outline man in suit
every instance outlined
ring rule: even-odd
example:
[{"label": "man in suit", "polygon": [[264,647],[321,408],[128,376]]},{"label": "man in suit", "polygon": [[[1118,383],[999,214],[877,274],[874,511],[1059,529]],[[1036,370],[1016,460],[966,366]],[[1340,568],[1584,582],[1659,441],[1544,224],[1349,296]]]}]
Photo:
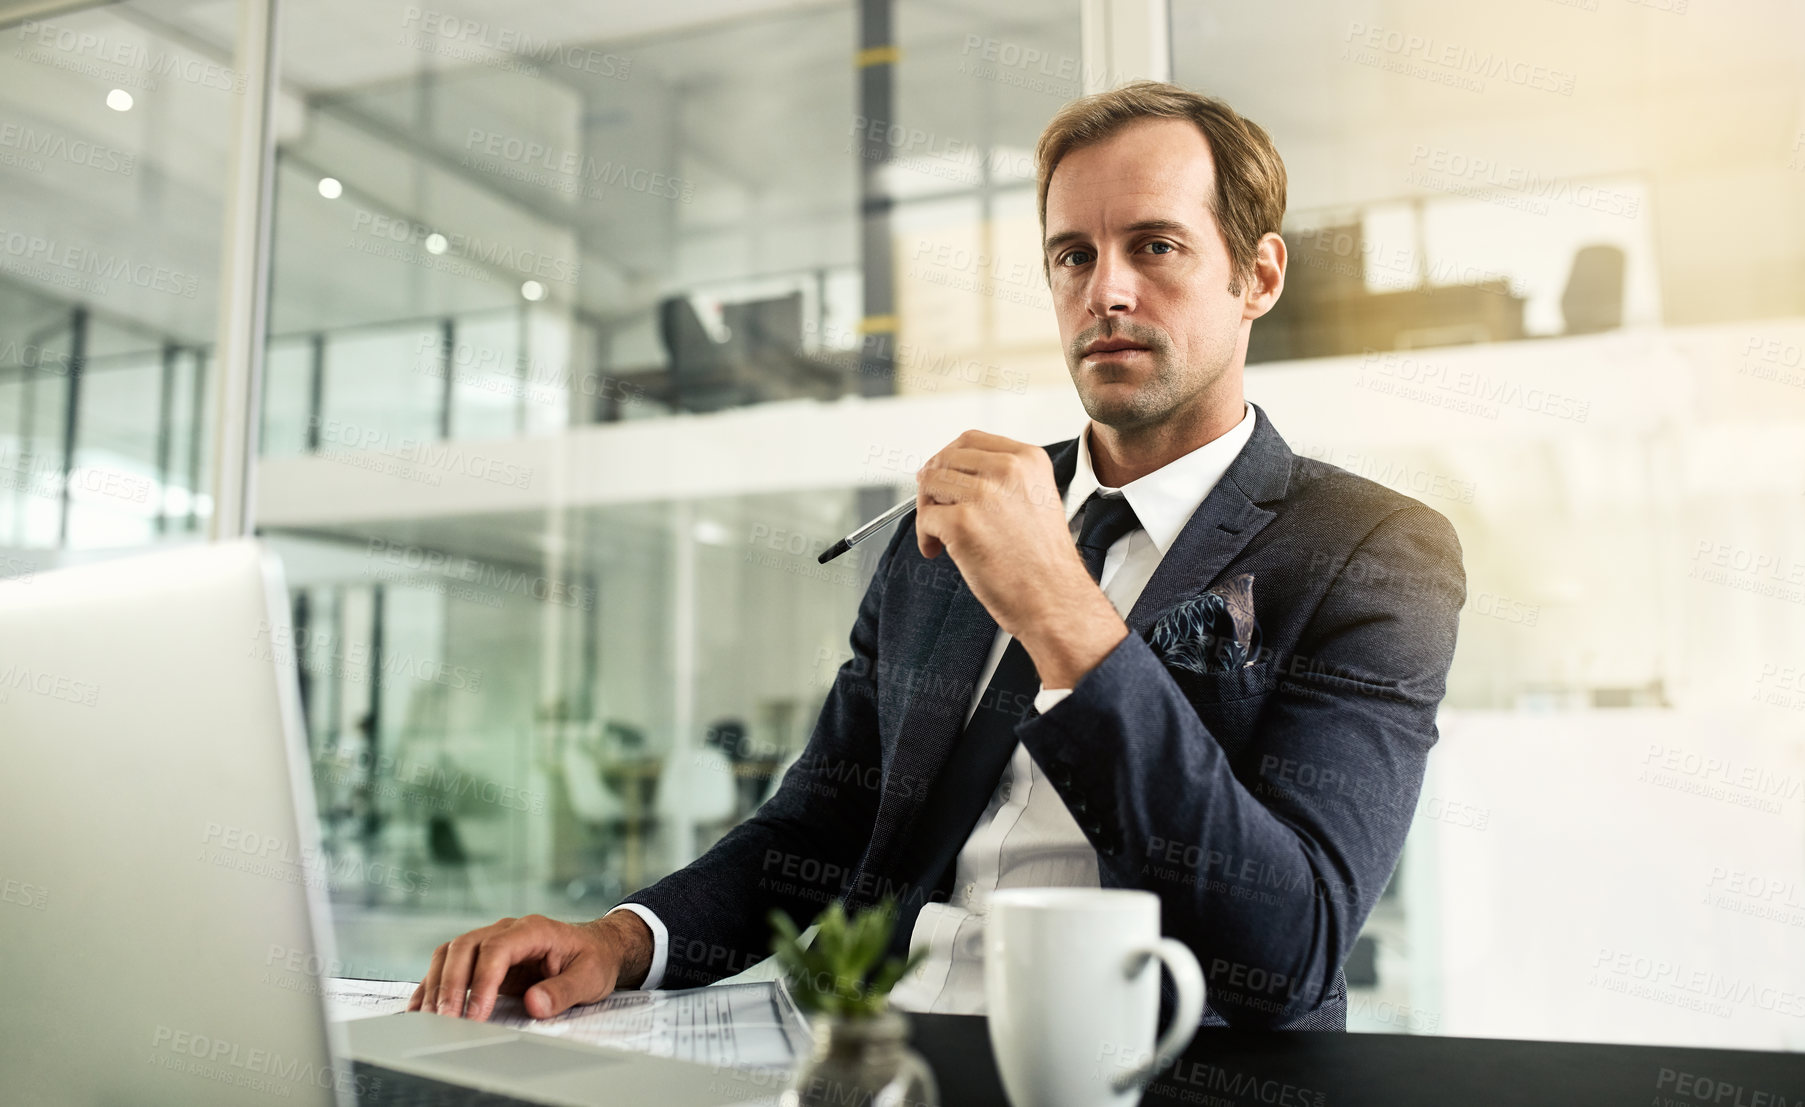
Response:
[{"label": "man in suit", "polygon": [[1397,862],[1418,796],[1465,593],[1459,546],[1449,522],[1419,502],[1289,449],[1263,411],[1244,401],[1242,376],[1250,328],[1283,291],[1285,169],[1265,132],[1222,103],[1164,84],[1143,82],[1067,104],[1050,123],[1037,148],[1045,267],[1069,368],[1090,420],[1077,438],[1044,448],[973,430],[958,437],[918,472],[918,508],[882,553],[850,634],[854,656],[839,670],[806,751],[768,803],[698,860],[588,925],[507,919],[441,945],[411,1005],[484,1019],[498,990],[521,993],[537,1018],[624,987],[697,986],[744,969],[767,951],[769,908],[805,921],[836,897],[854,907],[893,897],[900,906],[897,946],[926,947],[929,956],[892,996],[905,1009],[982,1011],[982,923],[997,888],[1054,885],[1146,888],[1161,897],[1163,930],[1195,951],[1210,983],[1206,1025],[1344,1029],[1344,959]]}]

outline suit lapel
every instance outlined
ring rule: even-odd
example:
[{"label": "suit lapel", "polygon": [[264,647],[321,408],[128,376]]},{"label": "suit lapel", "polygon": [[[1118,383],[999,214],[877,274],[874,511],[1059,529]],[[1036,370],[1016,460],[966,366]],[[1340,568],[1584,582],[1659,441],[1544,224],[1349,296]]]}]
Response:
[{"label": "suit lapel", "polygon": [[[966,711],[996,636],[997,624],[961,577],[947,600],[934,634],[914,644],[911,678],[920,682],[904,709],[885,797],[898,797],[893,819],[879,818],[861,867],[867,872],[886,872],[899,840],[910,834],[927,792],[946,763],[963,728]],[[1293,454],[1256,404],[1256,424],[1249,441],[1170,547],[1126,620],[1132,631],[1143,633],[1165,610],[1211,585],[1255,535],[1276,516],[1258,504],[1282,498],[1288,485]],[[1047,447],[1062,498],[1077,468],[1076,438]],[[931,563],[936,571],[958,573],[949,555]]]},{"label": "suit lapel", "polygon": [[1133,633],[1145,633],[1167,610],[1213,586],[1244,548],[1277,514],[1258,505],[1282,498],[1288,487],[1293,454],[1258,406],[1253,404],[1256,424],[1246,445],[1191,517],[1160,562],[1125,620]]},{"label": "suit lapel", "polygon": [[1223,488],[1220,484],[1193,516],[1160,563],[1125,620],[1132,632],[1144,634],[1162,615],[1176,605],[1207,590],[1260,530],[1276,517],[1273,512],[1262,509],[1236,492],[1229,502],[1211,505]]},{"label": "suit lapel", "polygon": [[[908,797],[892,823],[880,819],[866,855],[866,870],[878,869],[892,853],[895,841],[906,833],[926,794],[947,761],[964,726],[966,712],[998,632],[997,623],[960,576],[956,590],[950,593],[935,633],[915,646],[918,670],[908,674],[920,683],[906,704],[886,795]],[[1076,469],[1077,439],[1045,447],[1054,464],[1056,482],[1062,498]],[[944,554],[930,564],[936,572],[958,573],[950,555]],[[929,590],[928,594],[948,594],[943,590]]]}]

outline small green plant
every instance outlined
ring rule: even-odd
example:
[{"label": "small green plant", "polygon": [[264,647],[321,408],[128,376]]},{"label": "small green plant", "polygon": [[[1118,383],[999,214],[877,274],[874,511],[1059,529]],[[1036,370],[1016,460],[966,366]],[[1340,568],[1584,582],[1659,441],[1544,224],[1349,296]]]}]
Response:
[{"label": "small green plant", "polygon": [[849,920],[842,903],[835,901],[813,921],[818,930],[808,948],[801,945],[799,930],[788,914],[776,909],[768,915],[774,931],[772,950],[785,972],[795,1001],[805,1010],[841,1018],[873,1017],[885,1009],[889,992],[902,977],[917,965],[927,951],[919,949],[906,960],[885,956],[895,924],[894,902],[886,898],[881,904],[861,911]]}]

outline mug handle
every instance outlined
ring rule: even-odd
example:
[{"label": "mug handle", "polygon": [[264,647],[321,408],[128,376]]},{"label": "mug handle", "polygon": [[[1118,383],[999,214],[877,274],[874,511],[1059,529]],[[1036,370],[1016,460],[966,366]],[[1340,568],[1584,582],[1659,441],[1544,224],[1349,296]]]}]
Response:
[{"label": "mug handle", "polygon": [[1151,957],[1163,962],[1173,977],[1177,992],[1177,1009],[1170,1025],[1159,1041],[1150,1060],[1111,1081],[1112,1090],[1121,1093],[1144,1088],[1191,1043],[1202,1017],[1205,997],[1205,982],[1199,964],[1189,948],[1175,938],[1161,938],[1153,945],[1131,952],[1124,966],[1124,976],[1135,976]]},{"label": "mug handle", "polygon": [[[937,1085],[931,1069],[920,1054],[911,1049],[906,1049],[896,1076],[872,1098],[873,1107],[938,1107],[939,1102]],[[923,1098],[912,1100],[907,1097],[907,1091],[911,1084],[919,1085]]]}]

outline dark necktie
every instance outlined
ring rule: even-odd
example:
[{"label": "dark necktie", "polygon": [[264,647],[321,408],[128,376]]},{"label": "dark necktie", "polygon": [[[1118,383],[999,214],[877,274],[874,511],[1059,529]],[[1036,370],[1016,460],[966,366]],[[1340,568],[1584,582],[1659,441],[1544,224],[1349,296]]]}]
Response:
[{"label": "dark necktie", "polygon": [[1093,493],[1086,503],[1077,548],[1093,581],[1100,581],[1101,571],[1108,548],[1121,538],[1139,527],[1139,521],[1125,497],[1119,495],[1105,498],[1101,493]]},{"label": "dark necktie", "polygon": [[[913,885],[904,893],[891,948],[905,954],[920,902],[930,890],[946,891],[957,856],[983,814],[1018,743],[1013,729],[1029,715],[1041,682],[1025,646],[1012,637],[970,721],[932,785],[912,835],[897,861],[897,877]],[[1086,502],[1076,547],[1094,582],[1099,579],[1108,547],[1140,525],[1125,497],[1093,494]]]}]

